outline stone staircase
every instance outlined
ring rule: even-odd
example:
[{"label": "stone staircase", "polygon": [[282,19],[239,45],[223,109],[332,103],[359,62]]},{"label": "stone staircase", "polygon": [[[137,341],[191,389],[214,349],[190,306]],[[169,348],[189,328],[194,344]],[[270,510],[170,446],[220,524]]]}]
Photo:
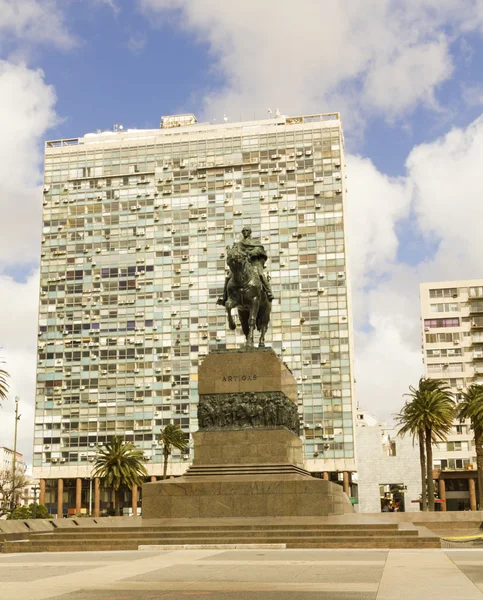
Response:
[{"label": "stone staircase", "polygon": [[228,518],[208,523],[193,522],[189,524],[150,525],[122,527],[99,527],[60,528],[50,533],[32,532],[24,539],[11,539],[0,542],[2,553],[37,552],[59,552],[136,550],[141,546],[156,546],[250,544],[285,544],[288,548],[440,548],[440,538],[423,528],[419,529],[411,525],[404,525],[381,523],[349,523],[341,524],[333,523],[317,524],[301,519],[299,523],[288,522],[251,524],[248,518],[245,524],[229,525]]},{"label": "stone staircase", "polygon": [[193,465],[185,472],[184,477],[230,476],[234,475],[238,476],[265,475],[295,475],[312,476],[310,472],[302,468],[292,464],[257,464],[255,465],[201,465],[197,466]]}]

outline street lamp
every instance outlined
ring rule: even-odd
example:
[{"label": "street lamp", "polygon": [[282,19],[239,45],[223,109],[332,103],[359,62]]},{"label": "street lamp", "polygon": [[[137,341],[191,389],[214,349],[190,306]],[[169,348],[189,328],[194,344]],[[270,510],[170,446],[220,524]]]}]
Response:
[{"label": "street lamp", "polygon": [[37,509],[37,494],[40,490],[40,486],[36,485],[35,484],[32,488],[34,504],[33,505],[33,519],[36,519]]},{"label": "street lamp", "polygon": [[14,440],[14,444],[12,464],[12,493],[10,501],[10,507],[12,512],[15,507],[15,499],[16,493],[15,486],[16,466],[16,462],[17,434],[17,430],[18,422],[20,419],[20,415],[18,413],[19,396],[15,397],[15,419]]}]

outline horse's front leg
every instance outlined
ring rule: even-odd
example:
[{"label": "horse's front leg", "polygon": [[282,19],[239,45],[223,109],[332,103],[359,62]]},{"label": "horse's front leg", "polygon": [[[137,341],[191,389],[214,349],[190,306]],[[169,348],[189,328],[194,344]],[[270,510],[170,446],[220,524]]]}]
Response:
[{"label": "horse's front leg", "polygon": [[254,334],[256,326],[256,318],[258,313],[260,301],[259,297],[253,297],[249,312],[249,332],[247,338],[247,345],[253,348],[254,344]]},{"label": "horse's front leg", "polygon": [[259,341],[259,348],[261,348],[265,347],[265,334],[267,330],[266,324],[261,327],[261,329]]},{"label": "horse's front leg", "polygon": [[225,305],[229,327],[230,330],[234,331],[236,328],[236,324],[232,316],[231,312],[234,307],[234,302],[230,299],[228,299]]}]

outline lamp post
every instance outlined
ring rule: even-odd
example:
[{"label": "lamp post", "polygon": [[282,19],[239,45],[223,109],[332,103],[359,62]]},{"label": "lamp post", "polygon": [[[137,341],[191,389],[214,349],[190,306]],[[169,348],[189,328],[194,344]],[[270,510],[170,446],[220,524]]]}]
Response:
[{"label": "lamp post", "polygon": [[15,488],[16,466],[17,432],[18,421],[19,421],[21,415],[18,414],[19,397],[17,396],[15,399],[15,419],[14,440],[14,444],[12,464],[12,493],[10,501],[10,506],[12,512],[15,507],[15,500],[16,492]]},{"label": "lamp post", "polygon": [[33,509],[33,519],[36,519],[37,509],[37,494],[40,490],[40,486],[36,485],[35,484],[32,488],[33,496],[33,502],[34,500]]}]

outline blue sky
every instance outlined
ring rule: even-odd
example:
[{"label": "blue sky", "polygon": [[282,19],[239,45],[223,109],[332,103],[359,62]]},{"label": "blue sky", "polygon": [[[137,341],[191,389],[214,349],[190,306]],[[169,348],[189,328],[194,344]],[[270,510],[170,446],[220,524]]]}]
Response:
[{"label": "blue sky", "polygon": [[[481,157],[483,150],[483,0],[466,0],[464,13],[458,0],[371,0],[363,3],[350,0],[303,0],[294,14],[291,0],[251,0],[229,3],[224,0],[0,0],[0,210],[0,346],[12,375],[12,393],[26,399],[24,441],[30,444],[34,389],[42,153],[43,140],[74,137],[122,123],[125,127],[156,128],[161,115],[192,111],[202,120],[266,118],[268,106],[289,115],[341,111],[346,137],[349,240],[353,285],[356,356],[357,396],[359,403],[387,418],[400,407],[402,393],[421,375],[418,287],[421,281],[483,277],[480,258],[483,248],[479,227],[483,218]],[[10,437],[12,403],[4,407],[0,436]]]}]

